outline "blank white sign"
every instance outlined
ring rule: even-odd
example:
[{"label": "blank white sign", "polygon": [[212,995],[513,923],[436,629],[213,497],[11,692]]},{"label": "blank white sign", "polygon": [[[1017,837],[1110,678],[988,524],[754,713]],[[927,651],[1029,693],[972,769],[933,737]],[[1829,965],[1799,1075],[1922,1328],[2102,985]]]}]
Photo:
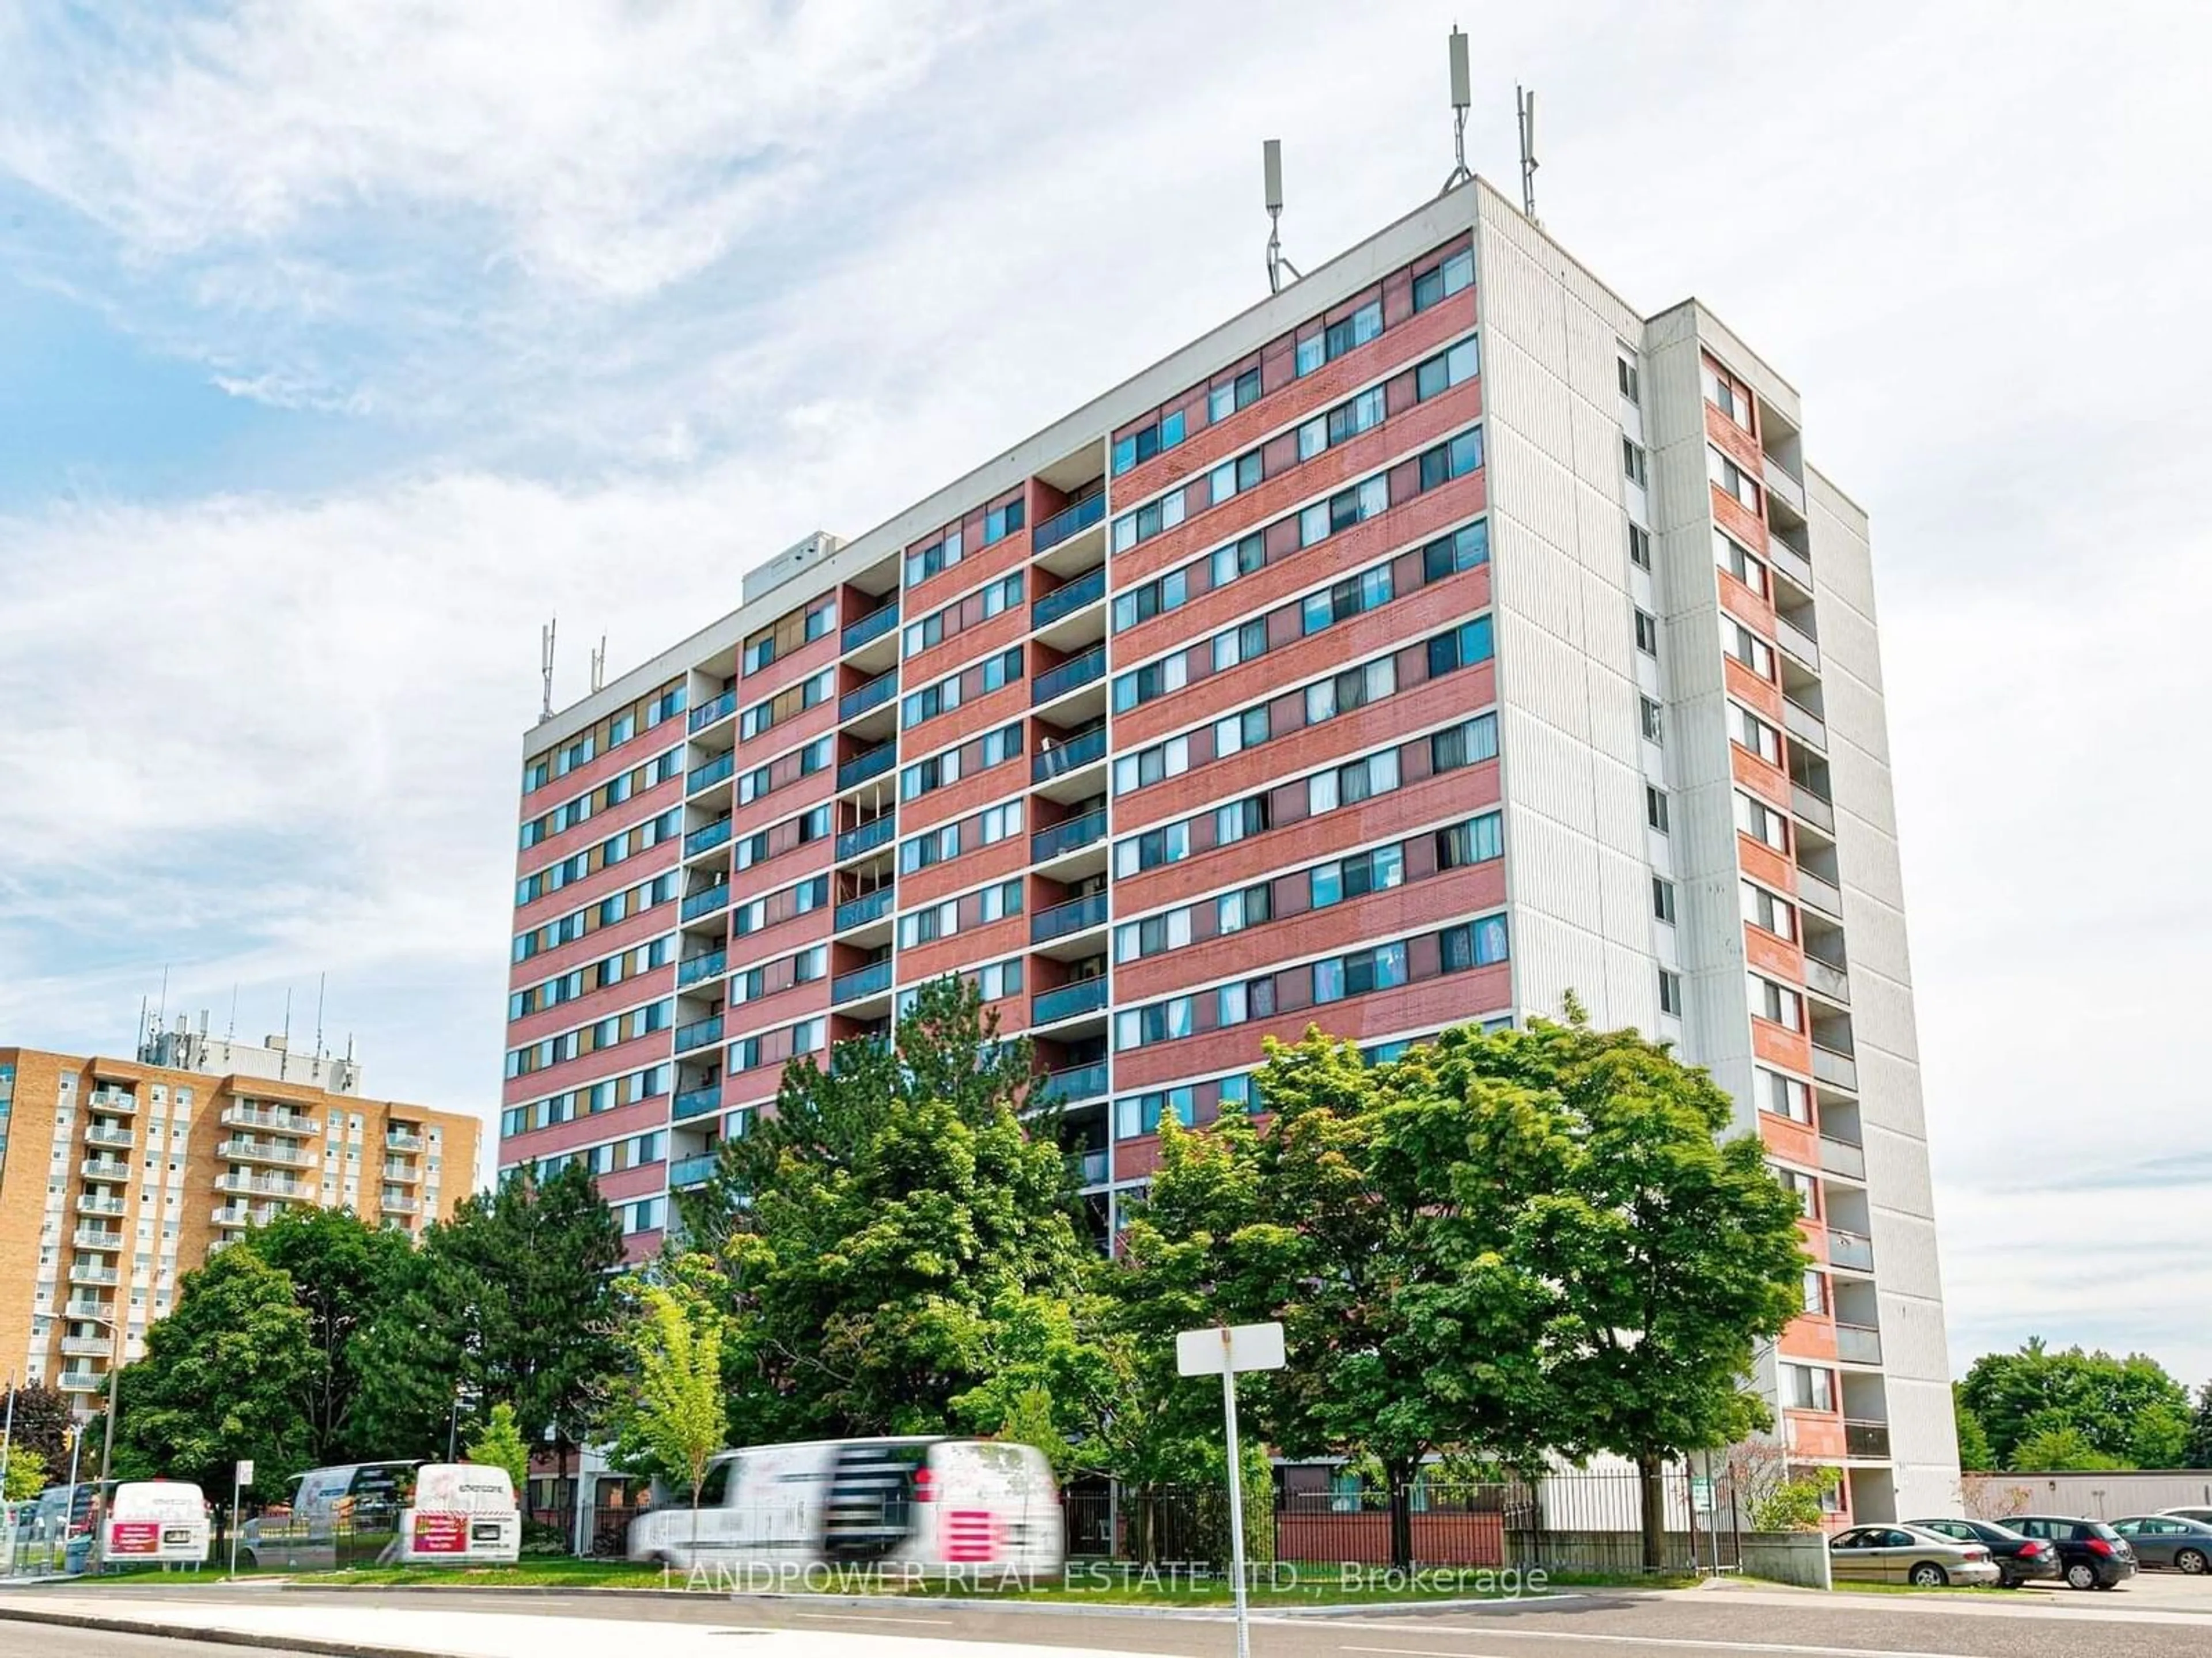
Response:
[{"label": "blank white sign", "polygon": [[1221,1375],[1224,1370],[1237,1372],[1283,1369],[1285,1363],[1283,1327],[1279,1322],[1237,1327],[1212,1327],[1182,1332],[1176,1338],[1179,1375],[1187,1376]]}]

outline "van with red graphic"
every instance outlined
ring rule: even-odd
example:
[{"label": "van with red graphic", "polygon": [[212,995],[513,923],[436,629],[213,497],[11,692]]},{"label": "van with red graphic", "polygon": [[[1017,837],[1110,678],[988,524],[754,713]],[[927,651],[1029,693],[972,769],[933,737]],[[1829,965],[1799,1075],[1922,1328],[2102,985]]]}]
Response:
[{"label": "van with red graphic", "polygon": [[752,1448],[719,1454],[711,1463],[695,1510],[684,1492],[655,1485],[653,1508],[631,1524],[629,1558],[684,1569],[731,1567],[763,1577],[758,1588],[831,1573],[842,1582],[866,1576],[945,1575],[1034,1577],[1059,1573],[1064,1556],[1061,1509],[1050,1466],[1035,1448],[1006,1442],[919,1436],[833,1441]]}]

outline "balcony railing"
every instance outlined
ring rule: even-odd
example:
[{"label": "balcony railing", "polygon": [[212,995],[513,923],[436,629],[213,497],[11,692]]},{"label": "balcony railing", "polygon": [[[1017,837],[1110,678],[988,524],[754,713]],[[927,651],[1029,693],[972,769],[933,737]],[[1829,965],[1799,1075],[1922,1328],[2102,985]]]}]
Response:
[{"label": "balcony railing", "polygon": [[1840,1089],[1855,1091],[1857,1087],[1855,1060],[1850,1055],[1815,1043],[1812,1051],[1813,1070],[1816,1079]]},{"label": "balcony railing", "polygon": [[423,1137],[418,1133],[405,1129],[387,1128],[384,1142],[386,1151],[415,1153],[422,1151],[424,1147]]},{"label": "balcony railing", "polygon": [[836,841],[835,858],[840,861],[858,857],[889,843],[896,831],[895,814],[886,813],[840,834]]},{"label": "balcony railing", "polygon": [[1106,976],[1102,975],[1038,995],[1033,1001],[1031,1010],[1032,1024],[1040,1026],[1061,1021],[1097,1011],[1106,1005],[1108,987]]},{"label": "balcony railing", "polygon": [[133,1095],[125,1090],[111,1088],[97,1088],[91,1094],[89,1102],[93,1108],[123,1114],[136,1113],[138,1102]]},{"label": "balcony railing", "polygon": [[872,679],[840,697],[839,717],[842,720],[853,719],[890,700],[896,691],[898,676],[896,670],[893,669]]},{"label": "balcony railing", "polygon": [[1099,808],[1036,832],[1032,837],[1032,861],[1041,863],[1060,857],[1103,839],[1107,828],[1107,815],[1104,808]]},{"label": "balcony railing", "polygon": [[669,1165],[668,1181],[671,1188],[680,1189],[701,1186],[712,1177],[717,1161],[717,1152],[708,1151],[673,1160]]},{"label": "balcony railing", "polygon": [[1803,957],[1807,987],[1828,1000],[1847,1005],[1850,999],[1848,977],[1844,970],[1808,953]]},{"label": "balcony railing", "polygon": [[672,1120],[681,1121],[711,1113],[719,1108],[721,1096],[721,1088],[718,1084],[680,1092],[674,1096],[672,1108]]},{"label": "balcony railing", "polygon": [[720,1041],[724,1024],[720,1015],[708,1018],[676,1028],[673,1041],[673,1052],[679,1055]]},{"label": "balcony railing", "polygon": [[899,616],[899,605],[895,600],[846,625],[842,633],[841,652],[852,652],[880,636],[896,625]]},{"label": "balcony railing", "polygon": [[721,975],[726,967],[726,951],[718,949],[708,952],[685,959],[678,963],[676,982],[679,989]]},{"label": "balcony railing", "polygon": [[72,1235],[72,1243],[76,1248],[118,1252],[125,1247],[127,1235],[119,1230],[83,1226],[76,1229]]},{"label": "balcony railing", "polygon": [[1802,784],[1793,783],[1791,791],[1793,812],[1801,821],[1810,823],[1832,835],[1834,832],[1835,818],[1832,804]]},{"label": "balcony railing", "polygon": [[1035,913],[1031,921],[1032,944],[1039,944],[1103,926],[1107,919],[1107,896],[1103,890]]},{"label": "balcony railing", "polygon": [[122,1196],[99,1196],[88,1193],[78,1196],[76,1206],[80,1214],[120,1217],[126,1212],[127,1200]]},{"label": "balcony railing", "polygon": [[1805,513],[1805,496],[1802,484],[1771,454],[1762,454],[1764,480],[1771,491],[1795,510],[1802,517]]},{"label": "balcony railing", "polygon": [[112,1127],[95,1124],[87,1127],[84,1137],[88,1145],[103,1146],[129,1148],[136,1143],[135,1133],[129,1127]]},{"label": "balcony railing", "polygon": [[1839,1321],[1836,1327],[1838,1357],[1844,1362],[1875,1365],[1882,1363],[1882,1352],[1880,1332],[1876,1327],[1856,1325]]},{"label": "balcony railing", "polygon": [[63,1311],[64,1318],[110,1320],[114,1315],[114,1302],[94,1299],[82,1299],[72,1297],[65,1303]]},{"label": "balcony railing", "polygon": [[218,1191],[234,1195],[261,1195],[292,1199],[313,1195],[309,1184],[280,1177],[259,1176],[227,1172],[216,1177],[215,1187]]},{"label": "balcony railing", "polygon": [[1800,865],[1796,883],[1799,897],[1813,908],[1839,921],[1843,919],[1843,902],[1839,890],[1833,884],[1806,871]]},{"label": "balcony railing", "polygon": [[59,1348],[64,1356],[102,1357],[109,1356],[112,1350],[112,1338],[105,1335],[81,1336],[64,1336]]},{"label": "balcony railing", "polygon": [[407,1185],[419,1184],[422,1177],[421,1170],[411,1163],[387,1162],[382,1168],[381,1177],[384,1181]]},{"label": "balcony railing", "polygon": [[1089,496],[1041,523],[1032,534],[1032,554],[1042,554],[1102,520],[1106,506],[1103,490]]},{"label": "balcony railing", "polygon": [[1043,628],[1103,599],[1105,590],[1105,572],[1103,565],[1048,592],[1032,603],[1031,619],[1033,628]]},{"label": "balcony railing", "polygon": [[713,914],[728,905],[730,890],[729,883],[724,882],[702,890],[684,898],[680,907],[680,917],[683,921],[688,922]]},{"label": "balcony railing", "polygon": [[1033,781],[1045,783],[1103,758],[1106,751],[1106,732],[1103,725],[1070,740],[1041,750],[1032,758]]},{"label": "balcony railing", "polygon": [[687,793],[696,793],[731,776],[735,768],[735,754],[732,750],[719,756],[706,764],[691,771],[687,780]]},{"label": "balcony railing", "polygon": [[1832,1230],[1828,1233],[1830,1264],[1850,1270],[1871,1272],[1875,1266],[1871,1240],[1859,1234]]},{"label": "balcony railing", "polygon": [[1808,558],[1781,538],[1779,533],[1769,535],[1768,547],[1771,561],[1776,568],[1803,591],[1810,594],[1814,589],[1813,569]]},{"label": "balcony railing", "polygon": [[1847,1419],[1844,1424],[1845,1448],[1847,1455],[1855,1458],[1887,1459],[1891,1455],[1889,1426],[1886,1422]]},{"label": "balcony railing", "polygon": [[1032,706],[1046,704],[1103,677],[1105,671],[1105,650],[1103,643],[1079,656],[1063,663],[1036,678],[1033,683]]},{"label": "balcony railing", "polygon": [[131,1177],[131,1165],[125,1162],[102,1158],[88,1158],[80,1163],[81,1173],[85,1179],[108,1181],[126,1181]]},{"label": "balcony railing", "polygon": [[1810,634],[1802,630],[1786,619],[1778,616],[1776,622],[1776,640],[1782,648],[1807,667],[1817,672],[1821,666],[1818,643]]},{"label": "balcony railing", "polygon": [[1108,1066],[1101,1060],[1054,1071],[1040,1079],[1037,1088],[1042,1097],[1065,1106],[1104,1097],[1108,1090]]},{"label": "balcony railing", "polygon": [[841,932],[860,926],[880,919],[890,912],[895,895],[895,888],[885,886],[838,904],[835,912],[832,930]]},{"label": "balcony railing", "polygon": [[1865,1179],[1865,1159],[1863,1147],[1824,1136],[1820,1142],[1820,1163],[1823,1170],[1844,1177],[1861,1180]]},{"label": "balcony railing", "polygon": [[1827,729],[1822,717],[1792,699],[1785,698],[1784,712],[1785,727],[1795,739],[1825,755],[1828,748]]},{"label": "balcony railing", "polygon": [[244,1104],[234,1104],[225,1108],[220,1114],[219,1122],[222,1127],[253,1128],[299,1136],[313,1135],[318,1132],[318,1125],[313,1119],[301,1114]]},{"label": "balcony railing", "polygon": [[64,1393],[97,1393],[106,1386],[106,1373],[89,1370],[64,1369],[58,1375],[58,1388]]},{"label": "balcony railing", "polygon": [[836,1005],[889,992],[891,986],[893,963],[888,959],[838,976],[832,982],[832,1004]]},{"label": "balcony railing", "polygon": [[419,1212],[422,1205],[417,1198],[410,1193],[385,1192],[379,1194],[379,1207],[383,1212],[409,1214]]},{"label": "balcony railing", "polygon": [[896,759],[896,744],[893,741],[881,744],[840,764],[836,774],[836,787],[841,790],[850,788],[882,774],[892,768]]},{"label": "balcony railing", "polygon": [[1104,1147],[1081,1151],[1071,1155],[1069,1160],[1072,1173],[1079,1186],[1088,1187],[1104,1184],[1109,1180],[1109,1152]]},{"label": "balcony railing", "polygon": [[727,841],[732,835],[732,817],[726,816],[685,835],[684,845],[684,856],[690,857],[708,851]]},{"label": "balcony railing", "polygon": [[296,1168],[309,1166],[314,1160],[312,1153],[295,1145],[234,1137],[220,1143],[216,1148],[219,1157],[240,1161],[266,1163]]},{"label": "balcony railing", "polygon": [[119,1272],[113,1266],[104,1266],[78,1260],[70,1267],[68,1279],[73,1284],[113,1285],[119,1282]]},{"label": "balcony railing", "polygon": [[690,711],[688,720],[688,732],[695,733],[731,715],[736,710],[737,693],[734,687]]}]

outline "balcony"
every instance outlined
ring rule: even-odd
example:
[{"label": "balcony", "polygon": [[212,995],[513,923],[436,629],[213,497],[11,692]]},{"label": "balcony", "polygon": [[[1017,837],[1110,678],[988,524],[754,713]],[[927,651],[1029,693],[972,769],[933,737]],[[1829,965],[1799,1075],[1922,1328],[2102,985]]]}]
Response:
[{"label": "balcony", "polygon": [[1036,1087],[1041,1101],[1049,1101],[1063,1107],[1104,1097],[1108,1091],[1108,1066],[1101,1060],[1052,1072],[1040,1078]]},{"label": "balcony", "polygon": [[856,786],[890,770],[896,762],[896,745],[895,740],[881,744],[840,764],[836,774],[836,787],[841,791]]},{"label": "balcony", "polygon": [[220,1143],[216,1150],[219,1157],[234,1161],[266,1163],[295,1168],[308,1167],[315,1161],[311,1152],[290,1145],[234,1137]]},{"label": "balcony", "polygon": [[1069,1161],[1071,1172],[1079,1187],[1089,1187],[1104,1185],[1109,1179],[1109,1151],[1103,1147],[1086,1150],[1070,1155]]},{"label": "balcony", "polygon": [[896,833],[895,814],[886,813],[840,834],[836,841],[835,856],[839,862],[855,858],[886,845]]},{"label": "balcony", "polygon": [[1032,707],[1047,704],[1103,677],[1105,670],[1105,650],[1103,644],[1036,677],[1033,683]]},{"label": "balcony", "polygon": [[1820,1141],[1820,1166],[1824,1171],[1847,1178],[1863,1181],[1865,1177],[1865,1162],[1863,1148],[1824,1136]]},{"label": "balcony", "polygon": [[673,1038],[673,1052],[679,1055],[719,1042],[723,1034],[723,1022],[720,1015],[676,1027]]},{"label": "balcony", "polygon": [[1857,1234],[1832,1230],[1828,1233],[1830,1265],[1849,1270],[1870,1272],[1874,1270],[1874,1255],[1870,1239]]},{"label": "balcony", "polygon": [[1830,1001],[1847,1006],[1850,1000],[1848,976],[1844,969],[1808,953],[1804,957],[1805,979],[1808,989]]},{"label": "balcony", "polygon": [[1782,649],[1806,667],[1817,673],[1821,669],[1818,644],[1810,634],[1802,630],[1778,615],[1776,620],[1776,640]]},{"label": "balcony", "polygon": [[1800,822],[1809,823],[1832,836],[1835,831],[1834,811],[1831,804],[1802,784],[1793,783],[1791,790],[1792,811]]},{"label": "balcony", "polygon": [[219,1116],[219,1125],[227,1127],[258,1129],[297,1136],[312,1136],[319,1131],[316,1120],[300,1113],[244,1104],[234,1104],[225,1108]]},{"label": "balcony", "polygon": [[1811,873],[1801,865],[1797,872],[1797,896],[1810,907],[1839,921],[1844,918],[1843,902],[1839,890],[1833,884]]},{"label": "balcony", "polygon": [[62,1315],[69,1319],[109,1321],[114,1316],[115,1304],[112,1301],[88,1298],[71,1297],[64,1305]]},{"label": "balcony", "polygon": [[891,988],[893,963],[887,959],[838,976],[832,981],[832,1005],[887,993]]},{"label": "balcony", "polygon": [[896,694],[898,673],[895,669],[878,676],[842,696],[839,702],[839,717],[841,720],[851,720],[887,702]]},{"label": "balcony", "polygon": [[1889,1430],[1887,1422],[1846,1419],[1844,1425],[1846,1456],[1872,1460],[1888,1460],[1891,1455]]},{"label": "balcony", "polygon": [[1031,627],[1040,629],[1103,599],[1105,591],[1105,570],[1103,565],[1090,573],[1062,585],[1034,601],[1031,607]]},{"label": "balcony", "polygon": [[135,1143],[135,1132],[127,1127],[109,1127],[95,1124],[88,1127],[83,1136],[88,1145],[125,1148],[131,1148]]},{"label": "balcony", "polygon": [[1828,751],[1827,731],[1823,719],[1792,699],[1785,698],[1784,712],[1785,727],[1795,739],[1824,755]]},{"label": "balcony", "polygon": [[421,1152],[424,1148],[423,1137],[418,1133],[401,1128],[387,1128],[384,1141],[386,1151],[413,1154]]},{"label": "balcony", "polygon": [[1103,490],[1084,499],[1038,525],[1032,535],[1032,555],[1041,555],[1103,520],[1106,502]]},{"label": "balcony", "polygon": [[682,1121],[712,1113],[719,1108],[721,1096],[721,1087],[717,1084],[678,1093],[673,1099],[672,1108],[672,1121]]},{"label": "balcony", "polygon": [[726,907],[729,902],[730,884],[726,881],[703,889],[684,898],[680,907],[680,920],[688,922],[713,914]]},{"label": "balcony", "polygon": [[120,1195],[102,1196],[88,1193],[78,1196],[76,1206],[77,1213],[119,1218],[127,1212],[127,1199]]},{"label": "balcony", "polygon": [[412,1163],[387,1162],[381,1169],[381,1178],[384,1181],[405,1185],[416,1185],[422,1181],[422,1171]]},{"label": "balcony", "polygon": [[1806,516],[1805,496],[1802,484],[1771,455],[1762,454],[1763,478],[1769,490],[1795,511],[1799,517]]},{"label": "balcony", "polygon": [[728,841],[732,834],[732,818],[728,814],[684,835],[684,855],[688,858],[709,851]]},{"label": "balcony", "polygon": [[1107,832],[1107,813],[1102,807],[1035,833],[1032,837],[1032,861],[1042,864],[1068,854],[1102,840]]},{"label": "balcony", "polygon": [[122,1181],[131,1179],[131,1165],[123,1161],[95,1157],[83,1160],[80,1164],[81,1175],[87,1180],[106,1181]]},{"label": "balcony", "polygon": [[696,733],[732,715],[737,707],[737,691],[733,686],[708,701],[691,709],[688,717],[688,732]]},{"label": "balcony", "polygon": [[252,1212],[245,1205],[226,1205],[211,1211],[211,1224],[221,1227],[242,1228],[251,1224],[252,1220]]},{"label": "balcony", "polygon": [[384,1213],[413,1214],[419,1212],[421,1206],[420,1200],[411,1193],[391,1192],[380,1192],[379,1199],[379,1210]]},{"label": "balcony", "polygon": [[833,920],[833,931],[842,932],[859,927],[882,918],[890,913],[895,896],[895,888],[886,886],[841,903],[836,907]]},{"label": "balcony", "polygon": [[64,1369],[58,1375],[57,1387],[64,1393],[94,1394],[102,1391],[106,1386],[106,1373],[78,1369]]},{"label": "balcony", "polygon": [[725,949],[718,949],[687,958],[678,963],[676,979],[677,987],[680,989],[720,976],[726,968],[726,953]]},{"label": "balcony", "polygon": [[1808,557],[1777,534],[1770,534],[1768,550],[1771,563],[1785,577],[1809,596],[1814,591],[1813,568]]},{"label": "balcony", "polygon": [[1102,725],[1070,740],[1041,750],[1032,759],[1033,782],[1046,783],[1104,758],[1107,745],[1105,727]]},{"label": "balcony", "polygon": [[1883,1362],[1881,1336],[1878,1328],[1838,1321],[1836,1327],[1838,1357],[1842,1362],[1878,1366]]},{"label": "balcony", "polygon": [[1812,1050],[1813,1069],[1815,1078],[1837,1088],[1856,1092],[1857,1086],[1854,1057],[1814,1043]]},{"label": "balcony", "polygon": [[216,1176],[214,1184],[216,1190],[231,1195],[251,1196],[256,1195],[288,1199],[304,1199],[311,1196],[313,1188],[307,1183],[274,1176],[258,1176],[247,1174],[226,1172]]},{"label": "balcony", "polygon": [[72,1243],[76,1248],[83,1249],[119,1252],[126,1246],[126,1234],[120,1230],[112,1230],[101,1227],[80,1226],[72,1233]]},{"label": "balcony", "polygon": [[68,1279],[72,1284],[113,1286],[119,1282],[119,1274],[115,1268],[79,1260],[72,1264],[68,1273]]},{"label": "balcony", "polygon": [[895,600],[846,625],[841,636],[841,652],[850,653],[881,636],[897,624],[901,609]]},{"label": "balcony", "polygon": [[1031,1005],[1031,1023],[1036,1026],[1054,1023],[1097,1011],[1104,1007],[1109,996],[1106,975],[1101,975],[1036,996]]},{"label": "balcony", "polygon": [[703,1185],[713,1176],[719,1156],[713,1151],[672,1160],[668,1168],[668,1183],[672,1189],[684,1189]]},{"label": "balcony", "polygon": [[112,1339],[106,1335],[82,1336],[70,1335],[63,1337],[59,1349],[64,1356],[76,1357],[106,1357],[112,1353]]},{"label": "balcony", "polygon": [[730,777],[735,768],[735,754],[732,750],[723,753],[704,765],[691,771],[687,778],[687,793],[697,793]]},{"label": "balcony", "polygon": [[128,1114],[137,1111],[137,1102],[135,1096],[126,1091],[112,1088],[95,1088],[89,1096],[90,1106],[94,1109]]},{"label": "balcony", "polygon": [[1031,943],[1039,944],[1103,926],[1107,919],[1107,895],[1103,890],[1035,913],[1031,920]]}]

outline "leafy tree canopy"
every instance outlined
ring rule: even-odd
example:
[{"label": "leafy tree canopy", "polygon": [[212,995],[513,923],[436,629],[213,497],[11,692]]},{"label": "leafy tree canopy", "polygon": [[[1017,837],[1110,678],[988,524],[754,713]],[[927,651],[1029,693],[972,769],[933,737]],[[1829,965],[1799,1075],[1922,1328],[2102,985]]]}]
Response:
[{"label": "leafy tree canopy", "polygon": [[2173,1465],[2186,1456],[2191,1402],[2187,1390],[2154,1360],[2139,1353],[2123,1358],[2076,1346],[2053,1351],[2039,1337],[2013,1353],[1984,1355],[1976,1360],[1958,1390],[1958,1397],[1981,1423],[1996,1463],[2015,1468],[2052,1465],[2023,1462],[2023,1442],[2036,1439],[2039,1448],[2070,1451],[2076,1442],[2046,1438],[2070,1431],[2110,1467]]},{"label": "leafy tree canopy", "polygon": [[49,1468],[64,1466],[68,1452],[68,1434],[74,1413],[69,1397],[51,1383],[20,1383],[9,1394],[0,1394],[0,1411],[9,1410],[10,1444],[38,1453]]}]

